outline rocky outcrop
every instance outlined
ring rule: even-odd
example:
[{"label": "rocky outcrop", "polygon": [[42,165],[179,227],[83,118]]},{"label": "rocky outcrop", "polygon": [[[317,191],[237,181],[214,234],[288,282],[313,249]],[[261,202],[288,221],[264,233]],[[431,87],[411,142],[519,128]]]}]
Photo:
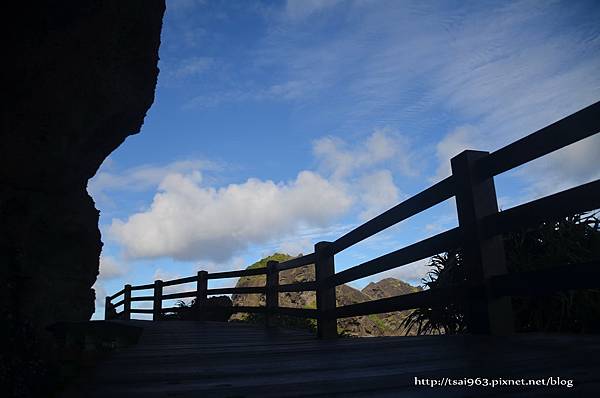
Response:
[{"label": "rocky outcrop", "polygon": [[43,340],[46,326],[56,321],[79,321],[89,319],[94,309],[94,292],[91,288],[98,274],[99,256],[102,245],[98,225],[99,214],[86,190],[87,182],[95,173],[104,159],[130,135],[139,132],[146,113],[153,101],[158,71],[157,65],[164,0],[111,1],[72,0],[57,2],[17,2],[5,16],[5,38],[10,47],[6,50],[9,82],[2,88],[6,97],[0,141],[0,317],[8,322],[4,342],[11,341],[11,347],[19,347],[20,330],[27,329],[32,336]]},{"label": "rocky outcrop", "polygon": [[[402,335],[414,334],[404,328],[401,324],[410,311],[403,311],[390,313],[339,319],[338,324],[338,330],[346,335],[363,337],[370,336]],[[336,287],[336,299],[337,307],[415,292],[421,289],[394,278],[387,278],[378,282],[369,284],[361,291],[345,284]],[[279,295],[279,306],[298,308],[316,308],[316,297],[314,292],[286,292]],[[300,282],[314,281],[314,263],[306,266],[283,271],[280,272],[279,283],[283,285]],[[242,306],[265,306],[265,295],[258,294],[240,295],[235,293],[232,297],[233,305]],[[235,287],[265,286],[265,276],[240,277]],[[267,261],[271,260],[283,262],[294,257],[278,253],[261,260],[248,268],[266,267]],[[255,316],[250,316],[246,314],[235,314],[231,317],[232,321],[254,320]],[[294,322],[286,319],[286,325],[314,327],[314,322]]]},{"label": "rocky outcrop", "polygon": [[[374,300],[418,292],[423,288],[413,286],[403,281],[393,278],[386,278],[376,282],[372,282],[363,288],[362,292]],[[415,335],[415,330],[407,330],[402,324],[403,320],[409,315],[411,311],[402,311],[372,315],[369,317],[384,329],[384,335]]]},{"label": "rocky outcrop", "polygon": [[361,290],[363,293],[375,299],[381,299],[389,297],[413,293],[422,289],[413,286],[403,281],[393,278],[386,278],[376,282],[371,282]]}]

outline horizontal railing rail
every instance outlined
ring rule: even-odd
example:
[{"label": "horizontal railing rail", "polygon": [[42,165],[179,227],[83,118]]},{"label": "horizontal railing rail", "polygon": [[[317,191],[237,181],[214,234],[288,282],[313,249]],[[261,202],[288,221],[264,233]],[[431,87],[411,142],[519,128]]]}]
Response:
[{"label": "horizontal railing rail", "polygon": [[[154,284],[145,284],[147,285],[142,285],[132,286],[131,289],[133,291],[141,290],[152,289],[154,286]],[[124,292],[124,290],[121,291]]]},{"label": "horizontal railing rail", "polygon": [[266,268],[254,268],[256,269],[251,269],[235,271],[220,272],[214,273],[209,273],[207,276],[208,279],[214,279],[235,278],[249,276],[262,275],[266,274]]},{"label": "horizontal railing rail", "polygon": [[360,279],[405,265],[426,258],[457,246],[461,240],[461,229],[457,227],[441,233],[408,246],[337,273],[324,282],[328,287],[332,287]]},{"label": "horizontal railing rail", "polygon": [[[515,295],[534,295],[569,289],[600,288],[600,264],[596,262],[563,265],[550,269],[512,274],[507,273],[501,235],[536,225],[542,222],[600,208],[600,180],[594,181],[502,211],[498,209],[494,180],[495,176],[598,133],[600,129],[600,101],[494,152],[465,151],[451,159],[452,175],[352,230],[332,242],[318,242],[313,253],[282,262],[268,261],[267,267],[212,273],[201,271],[195,276],[135,286],[127,285],[120,291],[106,298],[106,319],[118,318],[130,319],[131,314],[152,314],[155,320],[163,319],[165,313],[180,311],[179,307],[162,308],[163,300],[196,298],[199,312],[223,308],[208,304],[207,296],[223,294],[261,294],[266,296],[266,306],[234,306],[226,310],[233,312],[264,313],[269,326],[276,314],[317,319],[317,334],[323,339],[337,336],[336,319],[435,306],[453,302],[465,303],[468,329],[475,333],[502,334],[512,332],[512,312],[507,297]],[[466,282],[450,287],[429,289],[404,295],[337,307],[335,297],[336,286],[397,268],[431,256],[461,248],[466,266]],[[333,259],[336,254],[400,222],[453,197],[456,201],[459,226],[336,273]],[[279,303],[279,293],[316,291],[316,309],[281,307]],[[312,264],[315,268],[315,281],[279,285],[279,272]],[[247,277],[265,275],[265,286],[208,288],[208,280]],[[163,287],[182,285],[196,282],[196,290],[163,294]],[[153,301],[153,309],[131,309],[131,302]],[[153,295],[131,297],[131,291],[153,289]],[[123,310],[118,314],[115,309],[121,306]],[[113,303],[121,295],[122,300]]]},{"label": "horizontal railing rail", "polygon": [[306,255],[282,262],[277,265],[278,270],[282,271],[308,265],[314,263],[315,259],[314,253]]},{"label": "horizontal railing rail", "polygon": [[384,230],[410,217],[430,208],[454,196],[453,176],[451,176],[439,182],[431,187],[408,199],[358,227],[339,238],[333,242],[330,248],[331,255],[336,254],[355,244]]},{"label": "horizontal railing rail", "polygon": [[479,160],[477,167],[480,178],[489,178],[510,170],[562,148],[596,134],[599,128],[600,101],[589,106],[571,115],[537,131],[498,150]]},{"label": "horizontal railing rail", "polygon": [[581,212],[591,211],[598,208],[598,199],[600,196],[600,181],[596,180],[585,184],[514,207],[504,211],[487,216],[482,221],[484,232],[487,236],[491,236],[515,231],[536,225],[540,222],[547,220],[549,213],[555,219]]}]

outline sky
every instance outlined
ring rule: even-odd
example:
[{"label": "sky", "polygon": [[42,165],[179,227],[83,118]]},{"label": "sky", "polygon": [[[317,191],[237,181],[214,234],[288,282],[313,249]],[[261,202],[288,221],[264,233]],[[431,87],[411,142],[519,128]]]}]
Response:
[{"label": "sky", "polygon": [[[451,174],[449,159],[465,149],[493,151],[600,100],[600,3],[593,1],[441,2],[365,0],[212,1],[168,0],[161,38],[158,84],[154,100],[139,134],[131,136],[107,158],[87,187],[99,210],[103,245],[96,291],[96,319],[102,319],[104,297],[120,290],[125,283],[140,284],[194,275],[198,270],[218,271],[243,268],[274,252],[310,254],[316,241],[334,240],[353,228]],[[501,210],[599,178],[597,155],[600,151],[600,135],[594,136],[495,178]],[[457,226],[455,204],[450,199],[335,256],[337,272]],[[418,286],[428,270],[424,260],[351,283],[358,288],[391,275]],[[235,286],[235,280],[211,281],[210,287]]]}]

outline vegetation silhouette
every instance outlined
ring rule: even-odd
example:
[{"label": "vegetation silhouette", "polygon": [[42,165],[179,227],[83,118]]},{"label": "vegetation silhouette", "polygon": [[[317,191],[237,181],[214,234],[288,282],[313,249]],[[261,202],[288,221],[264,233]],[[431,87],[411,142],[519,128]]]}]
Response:
[{"label": "vegetation silhouette", "polygon": [[[504,242],[508,272],[513,273],[549,269],[555,266],[581,263],[600,259],[600,220],[595,212],[577,214],[554,221],[543,222],[534,228],[505,235]],[[513,297],[512,302],[515,318],[515,331],[523,332],[600,333],[600,289],[562,291],[550,295],[535,297]],[[403,322],[406,328],[415,328],[417,334],[455,334],[469,332],[465,317],[464,304],[450,302],[443,305],[415,309]],[[452,286],[467,282],[461,249],[435,255],[427,265],[432,268],[422,280],[424,288],[434,289]]]}]

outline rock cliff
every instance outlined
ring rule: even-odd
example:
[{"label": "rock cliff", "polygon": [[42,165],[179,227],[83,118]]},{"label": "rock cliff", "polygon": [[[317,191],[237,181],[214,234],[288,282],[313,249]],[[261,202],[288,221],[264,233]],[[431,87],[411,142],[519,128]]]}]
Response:
[{"label": "rock cliff", "polygon": [[99,213],[86,190],[87,182],[96,172],[103,160],[129,136],[139,132],[146,113],[153,101],[158,72],[157,64],[163,13],[165,8],[164,0],[105,1],[70,0],[58,2],[16,2],[5,15],[4,33],[8,48],[5,53],[8,80],[3,87],[5,97],[0,147],[0,317],[8,322],[3,341],[18,350],[25,340],[45,339],[45,327],[56,321],[77,321],[89,319],[94,310],[94,292],[91,288],[98,274],[99,256],[102,245],[98,224]]}]

